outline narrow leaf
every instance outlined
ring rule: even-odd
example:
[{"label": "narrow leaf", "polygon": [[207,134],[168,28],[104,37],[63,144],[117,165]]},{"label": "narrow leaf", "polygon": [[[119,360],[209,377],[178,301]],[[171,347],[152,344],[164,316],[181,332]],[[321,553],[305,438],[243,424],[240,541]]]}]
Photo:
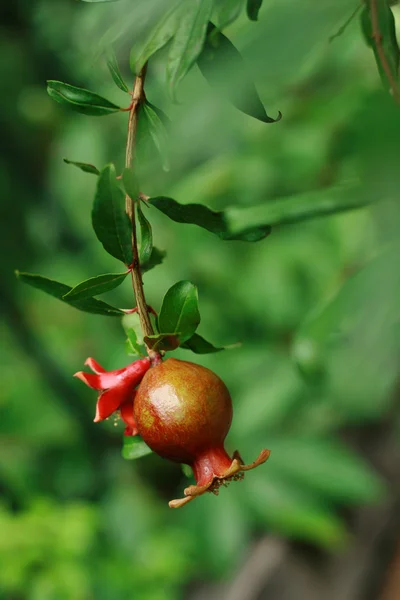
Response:
[{"label": "narrow leaf", "polygon": [[372,48],[380,75],[384,86],[388,89],[392,89],[395,96],[399,96],[400,93],[398,88],[400,52],[396,35],[396,26],[393,14],[387,0],[377,2],[375,7],[377,23],[377,31],[374,30],[373,22],[374,21],[370,6],[367,2],[363,9],[360,17],[361,21],[361,26],[367,45]]},{"label": "narrow leaf", "polygon": [[64,158],[63,161],[67,164],[75,166],[82,170],[84,172],[96,175],[99,175],[100,171],[93,165],[88,163],[77,162],[68,160],[69,159]]},{"label": "narrow leaf", "polygon": [[122,316],[123,312],[119,309],[111,306],[101,301],[94,298],[80,299],[68,299],[64,298],[72,289],[72,287],[44,277],[43,276],[16,271],[17,278],[31,286],[41,290],[50,295],[84,312],[109,316]]},{"label": "narrow leaf", "polygon": [[170,351],[174,350],[179,347],[180,343],[180,338],[179,334],[162,333],[149,336],[145,336],[144,340],[147,346],[152,349],[158,351]]},{"label": "narrow leaf", "polygon": [[146,354],[143,338],[143,333],[141,327],[139,315],[136,313],[132,313],[130,314],[126,314],[122,319],[122,325],[126,334],[133,353],[142,355]]},{"label": "narrow leaf", "polygon": [[222,347],[215,347],[201,336],[195,333],[194,335],[190,337],[187,341],[182,344],[182,348],[188,349],[192,351],[196,354],[206,354],[219,352],[225,349]]},{"label": "narrow leaf", "polygon": [[216,0],[214,6],[214,13],[217,24],[220,29],[226,27],[233,22],[238,18],[243,8],[244,0]]},{"label": "narrow leaf", "polygon": [[62,104],[67,105],[72,109],[83,114],[94,116],[102,116],[121,111],[120,107],[97,94],[83,88],[76,87],[59,81],[51,80],[47,82],[47,89],[48,93],[53,99]]},{"label": "narrow leaf", "polygon": [[248,18],[253,21],[257,21],[260,8],[261,8],[263,0],[247,0],[246,10],[247,12]]},{"label": "narrow leaf", "polygon": [[335,33],[330,36],[329,41],[331,43],[336,39],[342,35],[343,35],[347,28],[351,23],[363,6],[363,4],[359,4],[353,11],[343,24],[341,25]]},{"label": "narrow leaf", "polygon": [[141,264],[141,272],[144,273],[149,271],[156,266],[162,263],[166,255],[166,252],[158,249],[159,248],[153,247],[151,255],[147,262]]},{"label": "narrow leaf", "polygon": [[[182,205],[170,198],[164,197],[150,198],[150,203],[172,220],[176,222],[196,225],[205,229],[216,235],[223,240],[258,241],[265,238],[269,234],[271,229],[268,221],[264,220],[260,223],[251,226],[237,227],[235,231],[230,227],[229,220],[229,211],[234,209],[217,212],[213,211],[207,207],[199,204],[190,204]],[[240,212],[245,209],[235,209]]]},{"label": "narrow leaf", "polygon": [[179,1],[164,15],[159,20],[144,43],[140,50],[134,47],[131,56],[131,66],[137,75],[138,74],[150,57],[167,44],[174,35],[178,27],[179,23],[180,12],[182,7],[182,1]]},{"label": "narrow leaf", "polygon": [[104,247],[107,252],[128,266],[132,265],[132,242],[131,223],[125,211],[125,196],[116,179],[116,174],[114,165],[110,164],[101,171],[99,178],[92,213],[92,224],[97,237]]},{"label": "narrow leaf", "polygon": [[167,78],[170,88],[171,96],[175,101],[176,95],[176,87],[196,61],[202,50],[206,37],[208,22],[211,17],[213,4],[213,0],[193,0],[185,5],[185,11],[180,19],[178,28],[175,34],[169,53],[167,67]]},{"label": "narrow leaf", "polygon": [[280,111],[276,120],[268,116],[255,88],[254,83],[249,79],[247,69],[240,53],[228,38],[219,31],[214,25],[210,23],[204,48],[197,60],[198,65],[203,75],[208,81],[221,95],[225,97],[237,108],[243,112],[265,123],[272,123],[280,120],[282,116]]},{"label": "narrow leaf", "polygon": [[107,54],[107,65],[113,80],[117,87],[123,91],[129,94],[129,89],[122,76],[114,50],[110,48]]},{"label": "narrow leaf", "polygon": [[148,263],[151,257],[153,248],[153,241],[152,230],[151,226],[149,222],[144,215],[141,207],[139,202],[137,208],[138,219],[140,228],[141,236],[141,241],[139,253],[139,257],[140,265]]},{"label": "narrow leaf", "polygon": [[237,240],[254,242],[265,238],[271,230],[271,226],[286,225],[356,209],[362,208],[373,202],[365,194],[364,190],[353,183],[304,194],[290,196],[246,208],[231,207],[222,212],[215,212],[202,205],[196,204],[190,204],[182,205],[172,199],[164,197],[151,198],[150,203],[172,220],[179,223],[193,224],[203,228],[219,236],[223,240]]},{"label": "narrow leaf", "polygon": [[124,281],[129,271],[117,274],[106,274],[94,277],[82,282],[75,287],[62,298],[65,300],[73,300],[91,298],[116,288]]},{"label": "narrow leaf", "polygon": [[198,307],[198,295],[197,288],[190,281],[180,281],[172,286],[165,295],[158,319],[158,324],[160,333],[172,333],[179,334],[182,343],[192,337],[200,322],[200,315]]},{"label": "narrow leaf", "polygon": [[322,189],[314,192],[285,197],[246,208],[231,207],[226,210],[226,218],[230,230],[236,232],[245,229],[251,232],[255,228],[265,223],[278,226],[292,224],[316,218],[335,214],[365,207],[371,202],[362,189],[353,183],[349,183],[345,185]]},{"label": "narrow leaf", "polygon": [[124,436],[123,439],[122,457],[127,460],[134,460],[142,457],[152,453],[152,451],[142,439],[140,436]]},{"label": "narrow leaf", "polygon": [[122,175],[122,180],[127,194],[134,202],[139,196],[139,187],[137,179],[135,174],[132,169],[124,168]]},{"label": "narrow leaf", "polygon": [[138,343],[136,332],[132,329],[127,331],[127,335],[126,346],[127,354],[133,356],[145,356],[146,354],[145,346]]},{"label": "narrow leaf", "polygon": [[143,107],[143,112],[147,121],[147,125],[149,133],[160,156],[163,168],[165,171],[169,171],[168,150],[168,136],[165,126],[165,122],[160,116],[161,111],[151,104],[146,102]]},{"label": "narrow leaf", "polygon": [[192,478],[193,476],[193,471],[190,466],[185,464],[181,464],[182,471],[184,475],[188,478]]}]

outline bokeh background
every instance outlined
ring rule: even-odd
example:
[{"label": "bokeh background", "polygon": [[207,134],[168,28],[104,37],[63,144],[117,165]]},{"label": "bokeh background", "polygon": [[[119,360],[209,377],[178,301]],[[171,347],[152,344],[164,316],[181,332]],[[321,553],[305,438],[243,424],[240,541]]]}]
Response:
[{"label": "bokeh background", "polygon": [[[170,171],[164,172],[156,156],[141,162],[142,190],[149,195],[168,195],[182,202],[199,202],[215,208],[261,204],[292,195],[312,193],[323,199],[326,187],[358,181],[370,207],[278,228],[261,243],[222,242],[199,228],[174,224],[153,210],[150,215],[157,247],[167,250],[165,263],[144,276],[148,302],[158,309],[165,291],[176,281],[187,278],[198,285],[202,318],[199,332],[216,344],[242,343],[241,348],[199,358],[181,349],[174,355],[209,366],[225,380],[233,396],[235,415],[227,446],[252,461],[263,446],[272,449],[270,461],[216,497],[206,496],[175,512],[166,505],[188,482],[180,467],[152,455],[133,462],[121,459],[122,425],[92,423],[96,396],[71,376],[92,355],[109,370],[129,363],[120,319],[87,315],[16,281],[13,269],[40,273],[72,285],[88,277],[120,268],[98,243],[89,223],[96,178],[63,163],[63,158],[102,165],[112,160],[122,166],[127,122],[124,114],[95,119],[70,112],[46,96],[45,79],[57,79],[93,90],[122,105],[127,99],[111,82],[102,53],[103,45],[114,42],[123,72],[129,80],[129,51],[161,8],[155,0],[94,4],[63,0],[16,0],[2,3],[0,54],[1,106],[1,318],[0,481],[0,598],[7,600],[162,600],[215,598],[221,600],[394,600],[400,598],[400,561],[399,266],[400,109],[381,85],[372,51],[364,44],[357,17],[340,37],[329,41],[358,4],[342,0],[265,0],[258,23],[249,23],[244,14],[225,31],[242,52],[270,116],[282,110],[284,117],[278,124],[266,125],[241,114],[216,96],[195,67],[181,86],[178,104],[170,104],[165,85],[165,55],[162,51],[151,64],[146,87],[148,99],[170,115]],[[133,306],[129,281],[104,297],[116,306]]]}]

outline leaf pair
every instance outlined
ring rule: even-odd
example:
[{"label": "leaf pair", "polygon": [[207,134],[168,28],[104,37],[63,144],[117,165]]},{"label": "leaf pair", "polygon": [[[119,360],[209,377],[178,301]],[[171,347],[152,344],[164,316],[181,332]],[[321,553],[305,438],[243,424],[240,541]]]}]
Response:
[{"label": "leaf pair", "polygon": [[[215,19],[219,28],[222,29],[226,27],[236,20],[241,14],[245,0],[215,0],[214,11]],[[263,0],[246,0],[246,12],[249,19],[253,21],[257,21],[259,12],[262,5]]]},{"label": "leaf pair", "polygon": [[158,334],[151,336],[147,336],[144,340],[148,346],[159,351],[168,351],[173,350],[180,346],[183,348],[191,350],[195,353],[200,354],[205,354],[218,352],[224,349],[224,347],[215,347],[195,332],[200,322],[200,314],[198,304],[198,292],[197,287],[190,282],[185,280],[176,283],[168,290],[164,297],[160,313],[157,320],[157,324]]},{"label": "leaf pair", "polygon": [[169,119],[164,112],[146,100],[140,107],[137,137],[139,149],[142,145],[147,149],[149,144],[155,149],[161,160],[163,171],[169,171],[168,133],[167,129],[170,123]]},{"label": "leaf pair", "polygon": [[[172,98],[176,100],[176,88],[196,62],[205,78],[240,110],[266,123],[270,123],[280,119],[281,115],[274,119],[268,116],[253,84],[249,79],[242,57],[235,47],[210,21],[212,16],[213,0],[179,0],[157,24],[139,51],[134,49],[132,56],[133,67],[138,74],[150,57],[170,42],[170,47],[167,62],[167,79]],[[236,0],[233,6],[225,1],[217,10],[218,24],[223,27],[234,19],[240,13],[241,3]],[[248,14],[256,19],[261,1],[248,0]],[[226,61],[228,61],[228,71],[232,74],[226,79]]]},{"label": "leaf pair", "polygon": [[47,83],[47,89],[49,96],[59,103],[67,106],[73,110],[86,115],[93,116],[104,116],[124,110],[120,107],[97,94],[86,89],[70,85],[59,81],[49,80]]},{"label": "leaf pair", "polygon": [[[87,163],[77,162],[64,159],[66,163],[75,166],[85,172],[99,176],[92,216],[92,224],[97,237],[108,253],[130,266],[133,260],[131,239],[132,233],[131,223],[125,212],[125,194],[117,181],[115,168],[112,164],[105,167],[101,173],[95,166]],[[151,225],[144,215],[141,207],[138,203],[137,208],[141,237],[139,257],[142,272],[147,272],[162,262],[166,254],[165,252],[153,247]],[[139,196],[139,190],[136,179],[132,171],[124,168],[122,179],[126,192],[133,200]]]},{"label": "leaf pair", "polygon": [[229,39],[210,22],[207,31],[207,35],[203,49],[197,60],[198,65],[203,75],[216,90],[223,96],[229,99],[234,106],[246,114],[266,123],[272,123],[280,120],[282,116],[280,111],[276,120],[268,116],[253,83],[249,78],[246,66],[239,52]]},{"label": "leaf pair", "polygon": [[[115,168],[112,164],[106,166],[99,174],[97,187],[92,212],[92,224],[97,237],[107,252],[131,268],[133,260],[132,243],[132,224],[125,211],[125,193],[117,180]],[[130,270],[119,273],[103,274],[89,279],[80,283],[74,287],[37,275],[17,272],[17,276],[24,282],[45,292],[63,301],[80,310],[96,314],[101,314],[111,316],[122,316],[124,312],[99,300],[94,297],[117,288],[125,279]],[[150,224],[144,216],[139,206],[138,213],[141,235],[140,261],[144,272],[162,261],[164,254],[153,247],[151,228]],[[138,190],[132,175],[129,171],[124,171],[124,184],[132,194],[138,195]],[[71,163],[87,172],[98,173],[97,169],[91,165],[87,165],[83,163]]]},{"label": "leaf pair", "polygon": [[183,205],[171,198],[165,197],[150,198],[150,203],[172,220],[179,223],[194,224],[216,235],[223,240],[237,240],[254,242],[265,238],[270,233],[271,228],[268,222],[258,225],[250,227],[239,227],[235,232],[232,228],[229,221],[229,210],[216,212],[203,205],[197,204],[187,204]]},{"label": "leaf pair", "polygon": [[16,275],[18,279],[31,286],[41,290],[50,295],[61,300],[66,303],[80,310],[85,312],[107,316],[122,316],[123,311],[95,298],[77,294],[70,294],[74,288],[43,276],[16,271]]},{"label": "leaf pair", "polygon": [[216,235],[222,240],[231,241],[236,240],[240,241],[255,242],[263,239],[271,232],[271,226],[297,223],[314,218],[364,207],[371,202],[360,187],[351,182],[347,184],[306,194],[290,196],[246,208],[229,207],[223,211],[213,211],[204,205],[196,204],[181,204],[172,198],[164,197],[150,198],[149,203],[175,222],[196,225]]}]

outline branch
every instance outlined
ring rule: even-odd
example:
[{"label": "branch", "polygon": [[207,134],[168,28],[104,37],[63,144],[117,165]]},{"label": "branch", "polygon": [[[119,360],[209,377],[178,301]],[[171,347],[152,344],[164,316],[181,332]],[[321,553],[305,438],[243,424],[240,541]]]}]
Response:
[{"label": "branch", "polygon": [[[132,245],[133,255],[132,282],[137,305],[137,310],[139,317],[141,326],[144,336],[149,336],[154,334],[145,297],[139,259],[135,212],[135,203],[136,199],[126,195],[126,211],[132,223]],[[139,110],[144,97],[144,85],[147,68],[147,63],[136,77],[132,93],[132,101],[129,114],[128,129],[126,149],[126,158],[125,167],[131,169],[134,163]],[[159,354],[147,347],[148,355],[155,360],[159,359]]]}]

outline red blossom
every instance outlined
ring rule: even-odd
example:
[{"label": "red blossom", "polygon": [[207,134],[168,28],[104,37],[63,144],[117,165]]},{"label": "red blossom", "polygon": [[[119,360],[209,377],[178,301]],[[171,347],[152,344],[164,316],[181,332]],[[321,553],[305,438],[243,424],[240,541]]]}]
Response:
[{"label": "red blossom", "polygon": [[74,376],[80,379],[87,385],[92,388],[101,392],[98,398],[94,421],[98,422],[108,418],[113,413],[119,409],[121,417],[126,424],[125,435],[137,435],[137,429],[135,420],[133,414],[133,402],[136,388],[151,365],[149,358],[140,359],[121,369],[111,371],[107,371],[92,358],[88,358],[85,363],[94,373],[77,372]]}]

